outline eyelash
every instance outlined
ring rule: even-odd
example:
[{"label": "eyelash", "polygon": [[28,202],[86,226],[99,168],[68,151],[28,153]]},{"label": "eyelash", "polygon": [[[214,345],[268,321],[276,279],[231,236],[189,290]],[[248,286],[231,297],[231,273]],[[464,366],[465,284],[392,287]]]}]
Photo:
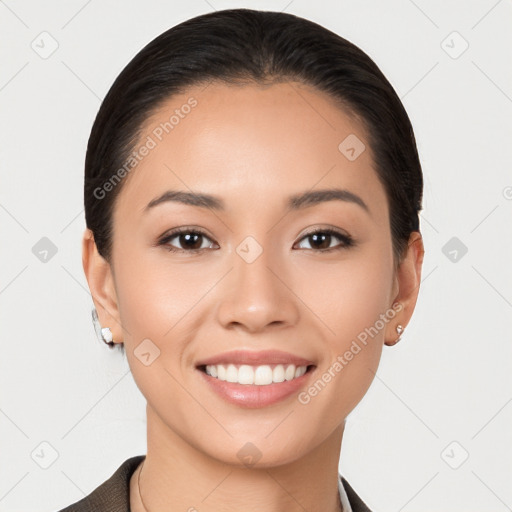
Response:
[{"label": "eyelash", "polygon": [[[337,246],[325,249],[305,249],[307,250],[320,253],[328,253],[333,251],[347,249],[356,245],[352,237],[341,233],[331,228],[322,228],[305,234],[298,242],[317,234],[321,234],[333,236],[341,240],[342,244]],[[170,252],[180,253],[178,252],[195,254],[204,251],[206,248],[186,250],[188,249],[180,249],[169,245],[169,242],[177,236],[183,234],[190,234],[199,235],[209,239],[209,236],[201,230],[184,227],[182,228],[177,228],[166,235],[157,242],[157,246],[167,246],[167,250]]]}]

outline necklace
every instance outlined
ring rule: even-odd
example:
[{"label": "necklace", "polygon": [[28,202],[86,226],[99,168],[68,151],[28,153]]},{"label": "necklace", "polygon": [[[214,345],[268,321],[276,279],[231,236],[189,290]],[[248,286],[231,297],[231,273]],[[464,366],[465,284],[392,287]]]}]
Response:
[{"label": "necklace", "polygon": [[138,484],[138,491],[141,502],[143,507],[146,512],[148,512],[148,511],[143,501],[140,488],[140,476],[145,460],[142,463],[140,470],[139,470],[137,482]]},{"label": "necklace", "polygon": [[[140,500],[145,511],[148,512],[148,510],[145,505],[142,498],[140,487],[140,476],[145,460],[142,463],[142,464],[138,473],[137,483],[138,485],[138,491],[140,499]],[[344,512],[344,510],[343,506],[340,501],[339,496],[338,499],[339,511]]]}]

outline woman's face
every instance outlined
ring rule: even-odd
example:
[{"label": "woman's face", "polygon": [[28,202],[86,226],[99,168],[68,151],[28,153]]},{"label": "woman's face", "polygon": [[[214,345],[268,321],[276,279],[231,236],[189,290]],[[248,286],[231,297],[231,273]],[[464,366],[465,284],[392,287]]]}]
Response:
[{"label": "woman's face", "polygon": [[[264,87],[211,83],[170,98],[147,122],[135,150],[136,167],[129,171],[115,205],[112,255],[114,320],[102,322],[111,326],[115,340],[123,340],[133,377],[148,403],[148,417],[156,431],[178,437],[202,453],[231,464],[240,464],[246,451],[264,465],[278,465],[298,459],[342,429],[346,417],[366,393],[377,369],[384,339],[396,339],[396,324],[405,323],[392,308],[400,285],[393,272],[392,243],[386,194],[375,173],[365,131],[322,93],[292,82]],[[282,364],[293,355],[314,364],[297,384],[292,380],[263,386],[224,383],[229,397],[217,389],[221,382],[196,367],[200,362],[234,350],[255,352],[277,350],[288,354]],[[188,194],[206,195],[215,198],[195,205]],[[184,234],[171,234],[175,228],[183,228]],[[220,356],[227,366],[231,358]]]}]

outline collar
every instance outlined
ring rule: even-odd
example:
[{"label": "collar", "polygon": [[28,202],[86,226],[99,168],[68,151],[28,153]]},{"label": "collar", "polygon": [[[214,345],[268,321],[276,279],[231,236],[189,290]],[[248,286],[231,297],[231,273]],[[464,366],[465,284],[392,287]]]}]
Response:
[{"label": "collar", "polygon": [[[130,512],[130,479],[133,474],[140,463],[145,459],[145,455],[138,455],[125,460],[109,478],[97,487],[89,494],[80,500],[59,511],[60,512],[93,512],[101,510],[103,512]],[[343,512],[372,512],[361,499],[350,485],[345,478],[338,474],[338,487],[340,498],[343,508]]]},{"label": "collar", "polygon": [[343,480],[341,474],[338,474],[338,486],[339,494],[342,506],[342,511],[345,512],[353,512],[352,508],[343,484]]}]

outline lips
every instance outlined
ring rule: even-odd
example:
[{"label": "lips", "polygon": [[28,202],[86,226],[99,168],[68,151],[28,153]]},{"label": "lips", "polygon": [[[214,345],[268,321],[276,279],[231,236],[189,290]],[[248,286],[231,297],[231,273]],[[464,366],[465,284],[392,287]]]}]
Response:
[{"label": "lips", "polygon": [[226,364],[260,366],[258,365],[293,364],[296,366],[305,366],[314,365],[313,361],[304,358],[287,352],[276,350],[255,351],[241,350],[235,350],[226,352],[196,362],[196,367],[199,368],[208,365],[228,365]]}]

